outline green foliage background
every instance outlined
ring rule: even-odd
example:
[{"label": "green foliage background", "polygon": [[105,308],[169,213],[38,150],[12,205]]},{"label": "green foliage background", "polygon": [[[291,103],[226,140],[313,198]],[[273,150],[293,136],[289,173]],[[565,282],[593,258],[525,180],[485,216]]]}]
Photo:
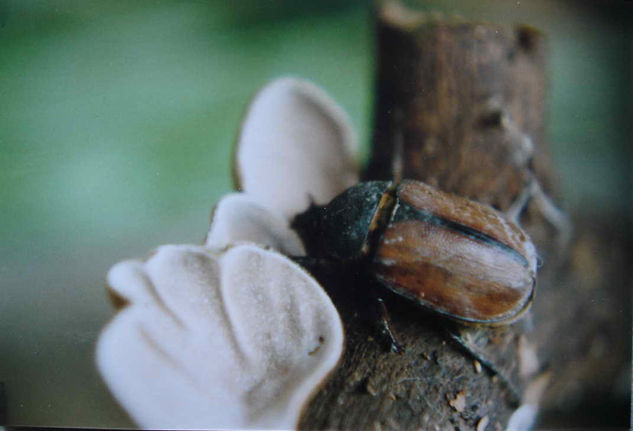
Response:
[{"label": "green foliage background", "polygon": [[[290,74],[312,79],[333,95],[350,114],[366,151],[370,136],[373,75],[372,5],[366,1],[293,2],[288,0],[220,2],[186,1],[0,0],[0,380],[4,385],[8,423],[16,425],[122,426],[131,425],[104,388],[93,366],[95,336],[113,313],[103,289],[107,268],[123,258],[141,256],[162,243],[199,243],[205,235],[212,203],[232,188],[229,157],[242,112],[252,94],[270,78]],[[631,197],[630,148],[631,57],[630,10],[620,2],[524,1],[428,1],[420,7],[472,19],[504,23],[523,22],[542,28],[550,38],[550,111],[548,135],[553,144],[568,204],[572,207],[599,207],[629,214]]]}]

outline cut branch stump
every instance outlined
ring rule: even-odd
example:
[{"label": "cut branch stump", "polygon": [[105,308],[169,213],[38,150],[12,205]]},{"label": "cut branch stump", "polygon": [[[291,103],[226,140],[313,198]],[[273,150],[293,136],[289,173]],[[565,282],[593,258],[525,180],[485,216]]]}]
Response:
[{"label": "cut branch stump", "polygon": [[[564,234],[550,215],[559,196],[544,131],[546,82],[545,73],[546,48],[543,34],[529,26],[519,26],[512,33],[499,26],[432,19],[419,12],[403,10],[397,3],[385,3],[377,14],[377,79],[373,149],[365,179],[391,179],[397,177],[421,180],[443,190],[489,204],[501,211],[508,211],[533,180],[539,184],[545,200],[531,199],[521,214],[520,224],[530,233],[545,264],[539,271],[537,295],[531,315],[509,326],[492,329],[459,328],[386,291],[384,299],[391,315],[392,328],[406,352],[402,354],[391,353],[376,338],[376,327],[363,315],[368,287],[359,273],[334,273],[317,275],[339,308],[346,330],[346,350],[342,363],[331,380],[319,391],[303,415],[301,429],[479,429],[504,429],[518,406],[513,390],[535,409],[546,387],[566,386],[557,378],[578,379],[578,372],[565,375],[564,346],[581,351],[593,326],[586,321],[577,332],[567,310],[586,310],[587,295],[574,299],[573,285],[584,270],[577,261],[589,258],[572,242],[572,250],[581,257],[568,261],[569,248],[552,239]],[[493,366],[483,367],[447,334],[457,332],[463,342]],[[546,394],[547,403],[560,396],[561,391]],[[611,325],[610,336],[623,328]],[[607,280],[594,280],[594,288]]]}]

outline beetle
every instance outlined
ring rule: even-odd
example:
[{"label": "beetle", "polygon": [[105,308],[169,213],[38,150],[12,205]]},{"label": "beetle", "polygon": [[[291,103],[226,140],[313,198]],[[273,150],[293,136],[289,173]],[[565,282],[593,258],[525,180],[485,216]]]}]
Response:
[{"label": "beetle", "polygon": [[537,260],[535,248],[528,236],[520,227],[489,206],[465,198],[440,191],[420,181],[404,180],[399,182],[373,181],[360,183],[344,191],[326,205],[312,205],[304,212],[296,216],[290,224],[302,238],[310,258],[342,262],[360,262],[365,271],[381,284],[394,292],[411,300],[430,311],[468,326],[497,326],[512,323],[529,309],[535,292]]}]

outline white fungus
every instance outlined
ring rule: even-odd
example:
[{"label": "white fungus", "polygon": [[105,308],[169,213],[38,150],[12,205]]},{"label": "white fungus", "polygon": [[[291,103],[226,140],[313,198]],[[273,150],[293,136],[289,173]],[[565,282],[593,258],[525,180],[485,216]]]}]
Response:
[{"label": "white fungus", "polygon": [[343,349],[343,329],[338,313],[320,285],[307,272],[282,254],[297,256],[306,254],[300,239],[289,226],[293,217],[311,202],[324,203],[358,181],[355,138],[346,115],[320,88],[300,79],[284,78],[272,82],[257,94],[248,111],[236,146],[234,174],[243,193],[228,194],[217,203],[204,246],[174,245],[162,246],[145,260],[124,261],[111,268],[107,279],[116,303],[125,305],[102,332],[97,344],[96,360],[99,371],[116,399],[138,425],[145,428],[171,428],[286,429],[296,427],[303,408],[339,362]]},{"label": "white fungus", "polygon": [[132,260],[119,263],[111,269],[108,278],[113,294],[128,303],[105,328],[99,339],[96,358],[99,369],[115,397],[139,426],[147,428],[295,428],[304,404],[336,365],[342,353],[343,345],[342,327],[337,311],[321,287],[300,267],[281,254],[252,245],[238,245],[219,253],[202,246],[171,245],[161,247],[145,262]]},{"label": "white fungus", "polygon": [[248,195],[243,193],[233,193],[224,196],[216,205],[213,213],[211,226],[205,242],[209,248],[221,249],[231,244],[243,242],[249,242],[272,248],[290,256],[301,256],[306,254],[298,234],[289,227],[289,222],[285,217],[274,210],[261,205]]},{"label": "white fungus", "polygon": [[264,205],[274,208],[290,218],[307,208],[311,201],[320,204],[326,203],[341,192],[358,182],[358,172],[356,158],[357,142],[346,113],[322,90],[309,82],[294,78],[280,78],[265,86],[254,98],[244,119],[235,154],[235,171],[239,189],[243,190]]}]

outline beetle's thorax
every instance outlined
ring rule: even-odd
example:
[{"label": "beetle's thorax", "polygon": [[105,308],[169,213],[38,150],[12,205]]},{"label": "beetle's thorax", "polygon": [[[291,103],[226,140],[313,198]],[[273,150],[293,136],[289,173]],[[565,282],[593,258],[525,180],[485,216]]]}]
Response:
[{"label": "beetle's thorax", "polygon": [[329,203],[323,206],[313,204],[303,213],[296,216],[291,225],[300,235],[309,256],[342,260],[359,260],[371,253],[372,247],[379,239],[380,235],[389,219],[388,213],[395,203],[392,182],[373,181],[358,184],[348,189],[336,197]]}]

